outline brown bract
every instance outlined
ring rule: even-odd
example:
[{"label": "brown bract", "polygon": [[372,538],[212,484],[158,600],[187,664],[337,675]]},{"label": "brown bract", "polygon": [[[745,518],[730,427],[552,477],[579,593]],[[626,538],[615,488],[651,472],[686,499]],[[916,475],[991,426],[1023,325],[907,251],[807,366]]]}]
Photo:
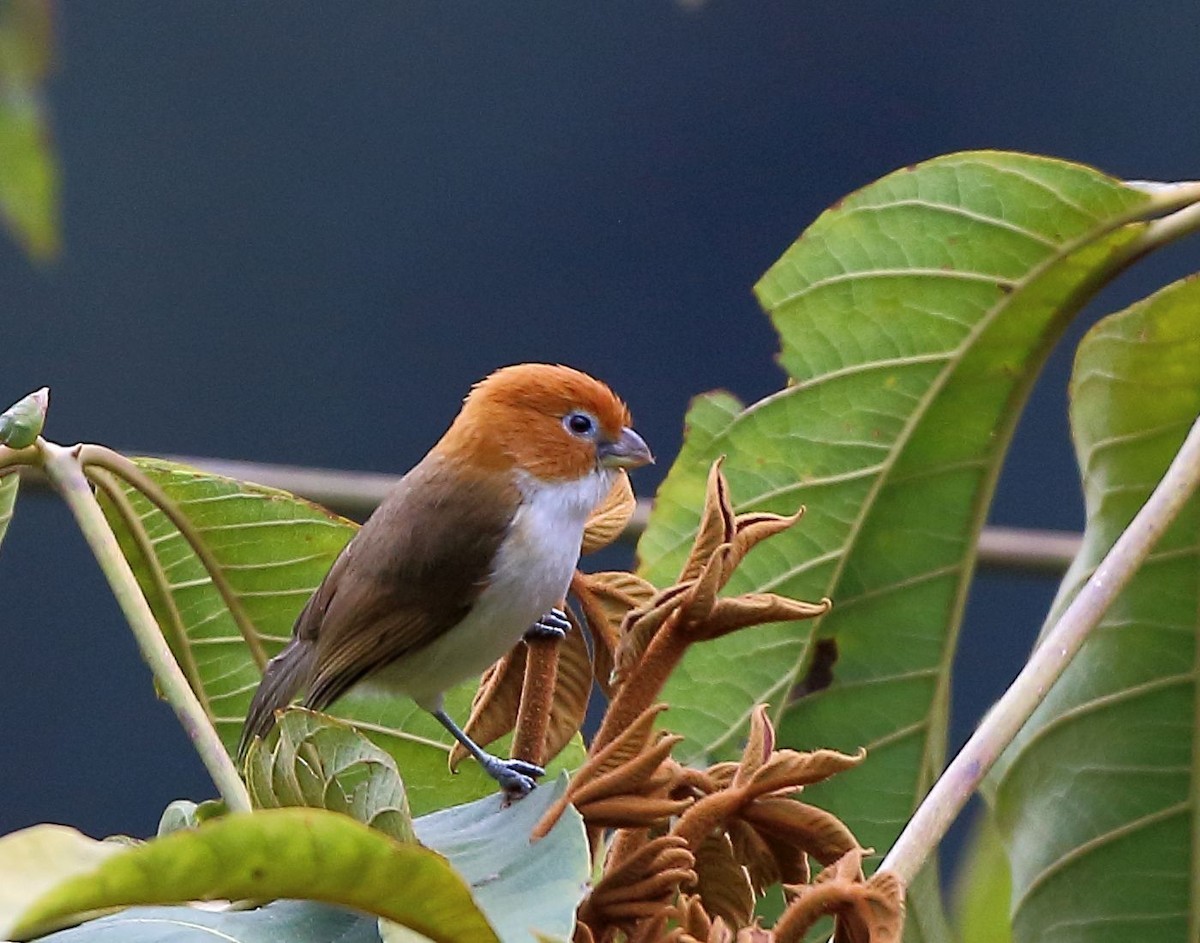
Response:
[{"label": "brown bract", "polygon": [[820,918],[831,915],[835,917],[834,943],[898,943],[903,931],[904,890],[899,878],[888,872],[880,872],[865,881],[861,866],[864,849],[856,848],[825,869],[812,884],[784,887],[790,902],[774,929],[775,939],[780,943],[798,943]]},{"label": "brown bract", "polygon": [[763,623],[808,619],[824,615],[832,605],[827,598],[815,603],[794,600],[771,593],[753,593],[730,597],[719,596],[744,558],[758,543],[795,525],[802,518],[803,508],[789,517],[761,511],[735,515],[720,459],[710,469],[699,529],[677,583],[654,593],[646,602],[627,608],[614,631],[612,597],[598,627],[588,617],[597,646],[611,644],[613,698],[592,748],[602,747],[656,700],[666,681],[690,645]]}]

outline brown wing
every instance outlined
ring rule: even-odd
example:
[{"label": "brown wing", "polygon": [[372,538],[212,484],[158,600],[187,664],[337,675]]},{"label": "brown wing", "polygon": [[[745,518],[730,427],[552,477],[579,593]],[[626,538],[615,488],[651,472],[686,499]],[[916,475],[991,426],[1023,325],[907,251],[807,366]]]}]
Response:
[{"label": "brown wing", "polygon": [[436,457],[428,457],[401,480],[344,551],[297,620],[295,635],[316,642],[316,660],[305,705],[320,709],[331,703],[352,685],[396,659],[433,641],[464,617],[486,585],[497,549],[507,533],[519,496],[512,483],[497,483],[495,476],[462,475]]}]

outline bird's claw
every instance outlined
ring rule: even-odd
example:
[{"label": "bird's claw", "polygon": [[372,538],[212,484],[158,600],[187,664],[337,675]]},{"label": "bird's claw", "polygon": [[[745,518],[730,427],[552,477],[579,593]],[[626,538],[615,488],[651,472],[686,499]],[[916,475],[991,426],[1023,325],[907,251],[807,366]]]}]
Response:
[{"label": "bird's claw", "polygon": [[524,636],[525,640],[538,639],[548,639],[563,640],[571,625],[564,611],[554,608],[544,615],[527,629]]},{"label": "bird's claw", "polygon": [[545,775],[545,770],[537,765],[517,759],[502,760],[495,757],[489,757],[490,762],[484,764],[485,772],[495,780],[510,798],[522,798],[536,787],[536,779]]}]

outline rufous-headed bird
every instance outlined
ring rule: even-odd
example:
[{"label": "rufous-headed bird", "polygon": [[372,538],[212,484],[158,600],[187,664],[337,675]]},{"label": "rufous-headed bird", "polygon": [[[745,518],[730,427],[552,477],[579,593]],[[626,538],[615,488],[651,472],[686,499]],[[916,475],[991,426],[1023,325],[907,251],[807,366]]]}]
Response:
[{"label": "rufous-headed bird", "polygon": [[544,771],[531,763],[494,757],[475,744],[445,712],[442,697],[448,689],[481,672],[521,641],[527,632],[560,634],[567,623],[554,607],[563,599],[579,556],[585,521],[609,490],[618,469],[641,466],[654,460],[644,440],[631,428],[628,408],[604,383],[564,365],[524,364],[502,368],[474,386],[444,437],[394,487],[339,556],[297,618],[290,643],[268,663],[245,722],[238,754],[243,758],[252,739],[269,733],[278,712],[304,691],[304,706],[320,711],[359,682],[406,695],[431,713],[509,794],[525,795]]}]

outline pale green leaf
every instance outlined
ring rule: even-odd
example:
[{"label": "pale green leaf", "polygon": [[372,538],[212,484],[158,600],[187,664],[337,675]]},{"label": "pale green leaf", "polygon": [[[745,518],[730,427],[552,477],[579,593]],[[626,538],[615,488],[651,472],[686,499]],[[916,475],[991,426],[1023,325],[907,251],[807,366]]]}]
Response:
[{"label": "pale green leaf", "polygon": [[[1199,939],[1200,930],[1200,859],[1196,854],[1200,792],[1197,640],[1200,629],[1200,501],[1193,497],[1049,694],[997,767],[996,817],[1010,851],[1013,878],[1015,940],[1053,943]],[[1071,420],[1086,500],[1087,524],[1081,552],[1064,580],[1047,625],[1056,619],[1150,494],[1200,411],[1200,279],[1176,283],[1092,328],[1079,347],[1072,381]]]},{"label": "pale green leaf", "polygon": [[468,805],[446,809],[415,821],[418,839],[447,856],[472,887],[476,899],[503,943],[526,943],[535,934],[571,939],[575,912],[584,895],[590,876],[589,850],[582,818],[571,805],[546,837],[531,845],[528,837],[543,814],[567,788],[567,778],[561,775],[556,782],[539,788],[525,798],[504,808],[502,796],[493,795]]},{"label": "pale green leaf", "polygon": [[347,724],[324,715],[297,708],[285,712],[270,741],[257,740],[251,747],[246,762],[246,782],[256,808],[304,806],[341,812],[400,841],[414,841],[412,821],[399,771],[393,758]]},{"label": "pale green leaf", "polygon": [[284,900],[251,911],[213,912],[193,907],[136,907],[40,938],[38,943],[381,943],[375,920],[352,911],[307,901]]}]

